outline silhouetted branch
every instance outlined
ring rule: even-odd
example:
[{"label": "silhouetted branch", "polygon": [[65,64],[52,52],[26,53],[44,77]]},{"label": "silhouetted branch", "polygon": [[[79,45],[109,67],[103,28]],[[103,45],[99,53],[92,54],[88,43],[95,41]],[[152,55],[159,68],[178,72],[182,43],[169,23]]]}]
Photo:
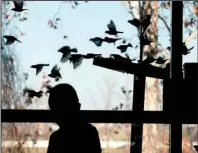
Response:
[{"label": "silhouetted branch", "polygon": [[162,21],[165,25],[170,35],[171,32],[170,27],[168,25],[166,20],[159,14],[158,15],[158,16]]}]

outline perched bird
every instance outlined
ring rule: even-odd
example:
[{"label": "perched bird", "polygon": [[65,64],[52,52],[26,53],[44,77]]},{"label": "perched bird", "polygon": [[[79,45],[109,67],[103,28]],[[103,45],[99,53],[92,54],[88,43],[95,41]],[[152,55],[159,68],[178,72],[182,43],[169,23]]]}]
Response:
[{"label": "perched bird", "polygon": [[[183,42],[182,45],[182,54],[185,55],[189,54],[190,52],[194,47],[194,46],[189,49],[187,47],[185,42]],[[171,48],[170,47],[170,46],[166,48],[169,52]]]},{"label": "perched bird", "polygon": [[85,59],[90,59],[95,57],[102,56],[102,54],[97,54],[89,53],[85,55],[84,56]]},{"label": "perched bird", "polygon": [[95,38],[88,39],[93,42],[94,42],[94,44],[98,47],[102,46],[102,44],[104,40],[105,39],[103,39],[99,37],[95,37]]},{"label": "perched bird", "polygon": [[104,41],[108,43],[113,43],[115,46],[116,41],[120,40],[122,38],[112,38],[106,37],[105,36]]},{"label": "perched bird", "polygon": [[55,65],[52,69],[50,74],[48,74],[49,77],[54,78],[55,78],[55,81],[58,81],[61,77],[62,79],[62,77],[59,71],[60,71],[60,67],[59,69],[58,65]]},{"label": "perched bird", "polygon": [[5,45],[10,45],[14,43],[16,41],[21,42],[19,43],[23,43],[15,37],[14,36],[6,35],[2,36],[7,40]]},{"label": "perched bird", "polygon": [[182,54],[185,55],[189,54],[190,53],[190,49],[191,51],[194,47],[194,46],[189,49],[186,47],[186,43],[184,42],[181,44],[183,45],[182,48]]},{"label": "perched bird", "polygon": [[27,9],[23,9],[23,6],[24,2],[22,1],[13,1],[14,5],[14,8],[10,9],[17,12],[21,12],[25,10],[29,10]]},{"label": "perched bird", "polygon": [[121,55],[115,54],[110,54],[110,58],[121,61],[131,62],[131,59],[129,58],[122,57]]},{"label": "perched bird", "polygon": [[146,64],[150,64],[156,61],[155,57],[154,59],[153,56],[147,55],[147,58],[142,61],[138,60],[138,63]]},{"label": "perched bird", "polygon": [[142,22],[142,33],[144,34],[150,24],[151,16],[150,14],[146,14]]},{"label": "perched bird", "polygon": [[124,33],[120,31],[118,31],[117,32],[116,27],[113,21],[111,19],[110,22],[107,26],[109,30],[110,31],[106,31],[104,32],[110,35],[115,35],[115,36],[119,33]]},{"label": "perched bird", "polygon": [[76,48],[71,49],[69,46],[65,46],[61,47],[58,51],[58,52],[62,53],[62,56],[60,60],[61,63],[64,63],[68,61],[70,57],[72,52],[77,53],[78,52]]},{"label": "perched bird", "polygon": [[69,57],[70,63],[73,63],[73,69],[75,69],[81,65],[84,57],[84,55],[80,54],[72,54],[70,58]]},{"label": "perched bird", "polygon": [[139,19],[135,18],[131,20],[128,20],[128,24],[129,23],[138,28],[140,27],[141,23]]},{"label": "perched bird", "polygon": [[24,94],[27,93],[28,93],[28,97],[32,98],[35,97],[41,98],[42,97],[42,93],[44,92],[41,91],[37,92],[31,89],[25,88],[24,90]]},{"label": "perched bird", "polygon": [[163,64],[169,59],[162,58],[164,57],[159,57],[157,58],[155,63],[159,64]]},{"label": "perched bird", "polygon": [[195,145],[193,146],[194,148],[197,152],[198,153],[198,145]]},{"label": "perched bird", "polygon": [[37,65],[32,65],[31,68],[35,68],[36,70],[36,75],[38,75],[42,70],[44,66],[49,66],[49,64],[35,64]]},{"label": "perched bird", "polygon": [[126,52],[128,47],[133,47],[131,43],[126,44],[128,45],[121,45],[116,48],[119,49],[121,52],[122,53]]}]

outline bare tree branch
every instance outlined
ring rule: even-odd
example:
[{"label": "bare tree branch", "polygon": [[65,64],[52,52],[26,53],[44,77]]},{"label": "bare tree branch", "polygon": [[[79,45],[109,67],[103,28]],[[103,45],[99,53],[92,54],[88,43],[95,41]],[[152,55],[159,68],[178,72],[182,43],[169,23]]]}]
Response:
[{"label": "bare tree branch", "polygon": [[162,21],[165,25],[170,35],[171,32],[170,27],[168,25],[166,20],[159,14],[158,15],[158,16]]}]

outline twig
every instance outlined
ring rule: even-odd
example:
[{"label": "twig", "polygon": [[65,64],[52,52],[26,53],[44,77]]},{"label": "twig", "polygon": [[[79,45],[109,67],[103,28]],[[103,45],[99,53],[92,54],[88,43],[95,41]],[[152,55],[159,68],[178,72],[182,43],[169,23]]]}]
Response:
[{"label": "twig", "polygon": [[165,20],[159,13],[158,16],[162,21],[165,25],[170,35],[171,31],[170,28],[167,23],[167,21],[165,21]]}]

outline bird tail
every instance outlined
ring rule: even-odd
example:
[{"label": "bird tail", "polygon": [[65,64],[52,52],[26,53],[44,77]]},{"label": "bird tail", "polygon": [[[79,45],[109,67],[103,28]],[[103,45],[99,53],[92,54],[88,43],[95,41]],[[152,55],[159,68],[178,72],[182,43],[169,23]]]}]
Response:
[{"label": "bird tail", "polygon": [[23,43],[21,41],[17,39],[18,42]]},{"label": "bird tail", "polygon": [[44,64],[44,66],[49,66],[49,64]]},{"label": "bird tail", "polygon": [[118,33],[122,33],[124,32],[118,31],[116,32]]}]

